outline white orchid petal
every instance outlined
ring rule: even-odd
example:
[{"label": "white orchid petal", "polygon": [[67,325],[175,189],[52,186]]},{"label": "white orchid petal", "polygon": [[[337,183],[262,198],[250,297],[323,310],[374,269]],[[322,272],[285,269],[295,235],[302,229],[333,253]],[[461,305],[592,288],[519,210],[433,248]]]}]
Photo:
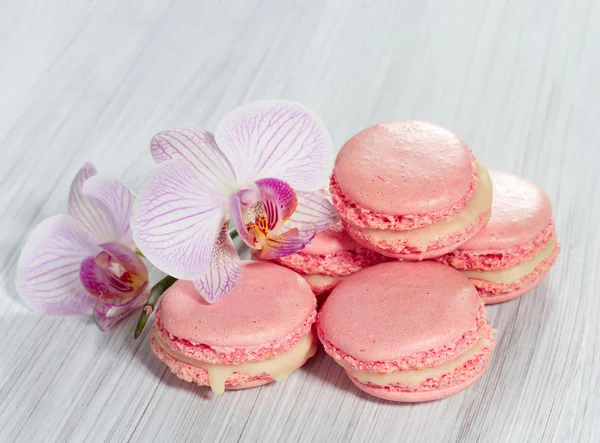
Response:
[{"label": "white orchid petal", "polygon": [[242,270],[241,262],[233,242],[227,231],[227,223],[223,223],[220,233],[212,249],[210,265],[207,267],[203,276],[193,280],[194,285],[198,291],[207,302],[212,303],[216,302],[225,296],[241,280]]},{"label": "white orchid petal", "polygon": [[310,231],[311,227],[307,225],[305,231],[301,232],[296,228],[287,231],[276,237],[268,237],[265,242],[259,256],[261,259],[268,260],[276,259],[294,254],[304,249],[315,236],[314,228]]},{"label": "white orchid petal", "polygon": [[94,176],[85,181],[83,185],[83,193],[93,205],[94,207],[99,209],[105,214],[115,239],[131,249],[135,249],[130,228],[130,220],[135,199],[135,195],[127,186],[117,179],[101,176]]},{"label": "white orchid petal", "polygon": [[161,270],[179,279],[193,280],[202,276],[204,271],[210,262],[211,250],[220,232],[227,206],[227,197],[215,189],[188,163],[178,160],[169,160],[159,164],[141,185],[135,204],[131,224],[135,244],[150,261]]},{"label": "white orchid petal", "polygon": [[115,239],[111,225],[104,211],[93,204],[83,192],[83,186],[86,181],[92,177],[96,176],[96,169],[90,163],[86,163],[78,172],[73,180],[71,185],[68,203],[68,214],[80,223],[90,236],[99,243],[111,241]]},{"label": "white orchid petal", "polygon": [[245,186],[261,178],[275,178],[286,181],[296,190],[310,191],[326,186],[333,166],[334,156],[331,138],[323,122],[300,104],[284,101],[261,101],[243,105],[228,113],[220,122],[215,133],[215,138],[219,147],[231,163],[240,185]]},{"label": "white orchid petal", "polygon": [[151,152],[154,159],[157,163],[170,160],[183,160],[188,162],[199,174],[203,176],[218,189],[224,192],[230,192],[234,188],[236,181],[232,166],[216,144],[213,134],[206,130],[192,127],[181,127],[161,132],[154,136],[151,142]]},{"label": "white orchid petal", "polygon": [[20,254],[17,269],[17,288],[21,296],[35,309],[48,314],[64,315],[89,313],[95,301],[85,290],[80,280],[80,267],[83,260],[87,257],[96,255],[102,250],[95,245],[93,240],[74,219],[66,215],[57,215],[43,221],[32,232]]},{"label": "white orchid petal", "polygon": [[315,192],[297,192],[298,205],[290,218],[283,226],[282,232],[295,228],[299,230],[300,234],[307,236],[314,232],[317,234],[334,224],[339,220],[339,216],[335,210],[326,191],[317,191]]}]

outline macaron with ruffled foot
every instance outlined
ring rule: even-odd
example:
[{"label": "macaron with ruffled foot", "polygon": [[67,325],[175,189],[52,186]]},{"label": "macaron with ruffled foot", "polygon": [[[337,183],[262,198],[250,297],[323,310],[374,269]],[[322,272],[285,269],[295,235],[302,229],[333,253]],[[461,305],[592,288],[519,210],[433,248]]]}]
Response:
[{"label": "macaron with ruffled foot", "polygon": [[349,234],[360,244],[387,256],[408,260],[420,260],[438,257],[454,250],[474,237],[483,227],[489,218],[492,201],[492,185],[485,167],[475,158],[466,143],[450,131],[430,123],[415,121],[396,121],[372,126],[353,136],[342,148],[337,157],[330,185],[333,203],[338,211]]},{"label": "macaron with ruffled foot", "polygon": [[445,263],[463,272],[477,288],[480,295],[487,304],[503,302],[516,298],[537,286],[548,272],[556,260],[560,248],[552,215],[551,203],[546,193],[537,185],[527,180],[509,173],[491,170],[490,174],[493,185],[493,196],[492,215],[487,225],[475,237],[455,251],[438,258],[438,261]]},{"label": "macaron with ruffled foot", "polygon": [[156,324],[152,332],[151,345],[153,352],[181,379],[203,386],[210,386],[214,393],[221,394],[226,390],[250,388],[275,381],[282,381],[316,353],[316,337],[312,328],[316,318],[316,299],[306,281],[297,273],[276,264],[261,262],[244,262],[242,278],[232,291],[219,301],[213,304],[206,303],[190,281],[178,281],[166,291],[156,313]]},{"label": "macaron with ruffled foot", "polygon": [[356,386],[367,393],[388,400],[402,402],[420,402],[441,399],[465,389],[479,379],[487,369],[495,344],[493,330],[488,322],[484,306],[474,287],[464,275],[448,266],[431,261],[418,262],[391,262],[370,267],[350,276],[333,290],[320,311],[317,322],[317,332],[326,352],[339,363]]}]

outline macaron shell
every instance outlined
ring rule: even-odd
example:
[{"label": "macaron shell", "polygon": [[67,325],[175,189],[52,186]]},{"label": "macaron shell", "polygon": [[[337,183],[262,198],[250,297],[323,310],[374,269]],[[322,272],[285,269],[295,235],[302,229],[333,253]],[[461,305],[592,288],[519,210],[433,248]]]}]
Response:
[{"label": "macaron shell", "polygon": [[206,345],[210,347],[253,347],[271,343],[282,339],[295,329],[300,328],[314,312],[316,303],[315,297],[306,281],[298,274],[286,268],[271,263],[261,262],[245,262],[241,280],[230,293],[217,303],[209,304],[198,293],[190,281],[177,281],[165,294],[159,308],[161,327],[179,340],[183,340],[189,343]]},{"label": "macaron shell", "polygon": [[513,300],[521,296],[535,288],[543,280],[545,273],[539,275],[533,280],[526,285],[521,286],[519,289],[509,292],[498,294],[487,294],[484,292],[480,292],[480,295],[483,301],[488,305],[506,302],[507,301]]},{"label": "macaron shell", "polygon": [[376,388],[365,385],[361,383],[353,377],[349,375],[350,380],[360,389],[365,392],[376,397],[391,401],[410,403],[434,401],[450,396],[467,388],[476,382],[483,374],[489,365],[489,361],[478,374],[462,383],[446,388],[434,390],[409,392],[405,391],[397,391],[387,390],[383,388]]},{"label": "macaron shell", "polygon": [[332,254],[322,255],[312,255],[302,252],[277,259],[276,262],[301,274],[307,275],[346,276],[354,273],[365,267],[372,266],[389,260],[390,259],[380,254],[369,249],[360,247],[357,245],[356,249]]},{"label": "macaron shell", "polygon": [[302,250],[302,253],[308,255],[323,255],[334,254],[358,248],[358,246],[348,234],[344,230],[340,221],[338,223],[323,231],[316,235],[308,246]]},{"label": "macaron shell", "polygon": [[519,246],[531,241],[543,231],[551,221],[552,213],[551,203],[547,195],[540,187],[525,179],[506,172],[496,171],[490,171],[493,187],[492,213],[488,224],[479,232],[477,236],[461,246],[460,250],[473,251],[499,251]]},{"label": "macaron shell", "polygon": [[[179,378],[188,382],[193,382],[200,386],[209,386],[208,374],[205,369],[177,360],[163,350],[154,337],[151,337],[151,347],[154,353],[160,360],[166,364],[171,371]],[[233,373],[225,383],[226,390],[245,389],[259,386],[275,381],[267,374],[254,375],[243,373]]]},{"label": "macaron shell", "polygon": [[476,287],[483,301],[487,304],[494,304],[509,301],[517,298],[535,288],[543,279],[550,270],[556,260],[561,246],[557,243],[550,257],[538,265],[533,272],[518,280],[509,284],[504,284],[488,282],[484,280],[470,279]]},{"label": "macaron shell", "polygon": [[551,220],[547,226],[532,240],[524,244],[500,251],[478,251],[457,249],[437,259],[439,261],[460,270],[470,270],[491,271],[504,269],[518,265],[532,258],[551,243],[556,237],[555,223]]},{"label": "macaron shell", "polygon": [[326,345],[332,346],[359,362],[383,362],[428,353],[435,349],[442,351],[429,359],[450,359],[462,352],[476,341],[479,324],[480,301],[475,288],[461,273],[447,266],[434,262],[391,262],[370,267],[350,276],[334,289],[325,303],[319,315],[318,326],[319,335]]},{"label": "macaron shell", "polygon": [[443,210],[464,199],[471,190],[475,172],[471,150],[463,141],[451,132],[430,123],[415,121],[398,121],[375,125],[360,132],[351,138],[343,147],[337,157],[334,172],[337,183],[346,197],[359,205],[374,211],[391,215],[422,214]]},{"label": "macaron shell", "polygon": [[210,386],[213,391],[219,394],[229,388],[238,388],[255,386],[275,380],[282,381],[292,372],[302,365],[315,354],[317,341],[313,332],[308,333],[297,346],[287,352],[275,356],[271,359],[242,363],[238,365],[222,364],[213,365],[202,361],[197,361],[170,349],[155,330],[151,338],[151,347],[155,355],[169,367],[179,378],[205,386]]},{"label": "macaron shell", "polygon": [[347,227],[349,233],[359,245],[363,246],[388,257],[406,260],[425,260],[439,257],[452,252],[471,239],[475,237],[484,226],[489,217],[487,213],[481,215],[474,224],[469,225],[463,232],[456,232],[451,235],[438,238],[433,243],[429,244],[425,250],[419,245],[415,246],[405,241],[393,241],[381,239],[371,235],[369,231],[366,231],[351,225]]}]

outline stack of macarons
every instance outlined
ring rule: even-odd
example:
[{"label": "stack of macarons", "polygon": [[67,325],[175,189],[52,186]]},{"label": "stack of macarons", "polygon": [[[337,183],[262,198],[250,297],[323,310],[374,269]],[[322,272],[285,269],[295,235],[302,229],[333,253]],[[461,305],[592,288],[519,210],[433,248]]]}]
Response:
[{"label": "stack of macarons", "polygon": [[420,260],[438,257],[454,250],[474,237],[485,225],[490,215],[492,200],[492,185],[485,167],[475,158],[466,143],[449,131],[429,123],[413,121],[379,124],[366,129],[351,138],[339,152],[332,175],[330,189],[334,204],[348,233],[360,244],[388,256],[408,260]]},{"label": "stack of macarons", "polygon": [[[407,121],[379,124],[363,130],[349,140],[339,152],[331,178],[330,191],[341,222],[318,234],[306,249],[272,263],[245,262],[241,282],[223,300],[212,305],[204,302],[190,282],[177,282],[166,293],[159,307],[151,342],[155,354],[180,378],[213,388],[213,392],[257,386],[285,377],[314,354],[316,334],[326,350],[344,369],[353,383],[366,393],[391,401],[414,402],[440,399],[464,389],[480,378],[487,368],[495,345],[494,332],[488,321],[484,305],[513,299],[535,287],[555,262],[559,249],[549,198],[537,185],[511,174],[486,170],[463,140],[447,130],[426,122]],[[317,317],[317,296],[322,306]]]},{"label": "stack of macarons", "polygon": [[360,246],[346,233],[341,224],[337,223],[319,234],[313,239],[310,245],[298,253],[280,258],[276,262],[301,274],[308,281],[320,304],[324,301],[333,288],[350,275],[364,268],[390,260],[388,257]]},{"label": "stack of macarons", "polygon": [[337,157],[330,184],[332,198],[347,233],[359,244],[383,255],[408,261],[434,259],[453,267],[469,277],[486,303],[497,303],[515,298],[535,287],[552,266],[559,251],[549,198],[537,185],[513,175],[495,171],[489,174],[483,164],[477,160],[465,142],[449,131],[430,123],[415,121],[402,121],[374,125],[353,136],[342,148]]}]

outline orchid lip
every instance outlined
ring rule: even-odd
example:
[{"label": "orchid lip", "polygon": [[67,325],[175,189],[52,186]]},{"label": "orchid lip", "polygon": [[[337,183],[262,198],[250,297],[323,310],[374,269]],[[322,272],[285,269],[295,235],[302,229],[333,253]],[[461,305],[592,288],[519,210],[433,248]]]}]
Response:
[{"label": "orchid lip", "polygon": [[121,306],[133,299],[147,286],[148,277],[146,268],[134,252],[116,243],[100,244],[103,250],[95,256],[88,257],[82,261],[80,268],[80,279],[86,291],[94,298],[109,306]]},{"label": "orchid lip", "polygon": [[106,330],[133,312],[142,307],[149,293],[148,287],[148,283],[146,282],[134,297],[121,303],[118,299],[113,302],[105,300],[98,300],[93,307],[95,321],[102,330]]},{"label": "orchid lip", "polygon": [[255,181],[255,189],[242,189],[230,197],[230,213],[232,221],[244,242],[253,249],[261,249],[270,243],[268,239],[276,238],[281,227],[292,215],[298,204],[296,194],[292,187],[284,181],[274,178],[268,178]]}]

